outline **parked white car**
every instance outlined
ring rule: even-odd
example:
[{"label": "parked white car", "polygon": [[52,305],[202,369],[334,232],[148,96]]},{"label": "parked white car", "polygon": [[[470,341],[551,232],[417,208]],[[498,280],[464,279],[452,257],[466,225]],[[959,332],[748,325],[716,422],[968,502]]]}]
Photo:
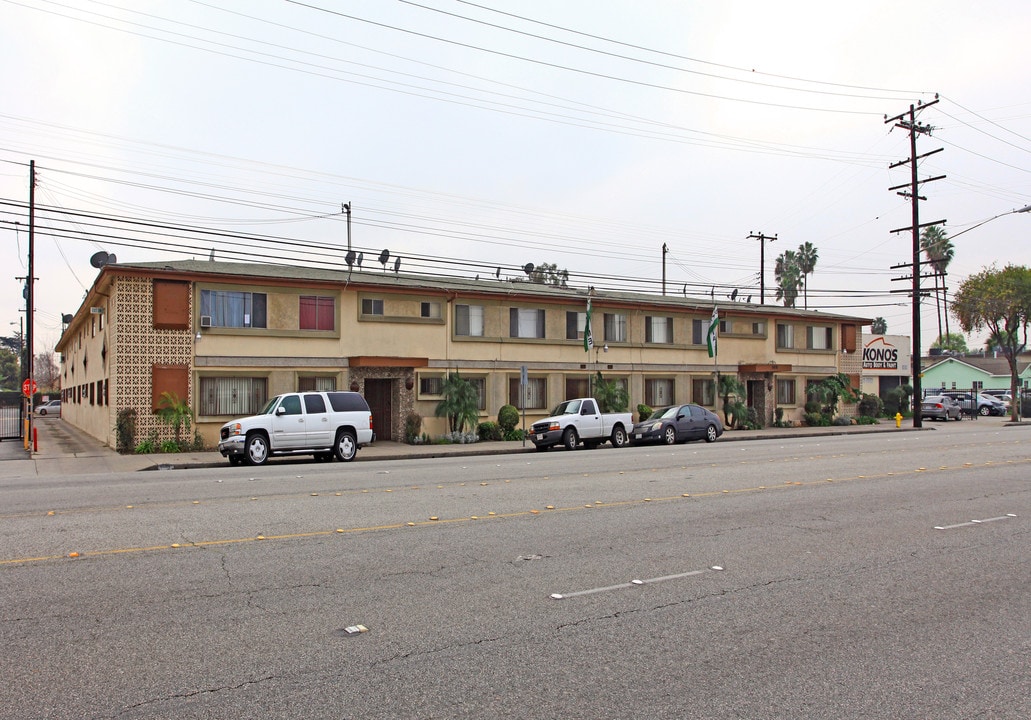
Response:
[{"label": "parked white car", "polygon": [[282,394],[269,400],[259,414],[225,423],[221,428],[218,450],[233,466],[245,461],[248,465],[263,465],[274,455],[313,455],[317,461],[331,461],[334,457],[345,462],[353,460],[359,448],[374,441],[372,414],[368,405],[360,394],[352,392],[306,392]]}]

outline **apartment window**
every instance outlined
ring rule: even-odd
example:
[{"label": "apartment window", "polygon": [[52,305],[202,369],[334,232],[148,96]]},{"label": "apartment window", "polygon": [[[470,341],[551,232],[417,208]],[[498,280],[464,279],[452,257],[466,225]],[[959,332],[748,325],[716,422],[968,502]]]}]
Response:
[{"label": "apartment window", "polygon": [[424,376],[420,376],[419,387],[420,395],[428,395],[437,396],[441,395],[443,382],[443,376]]},{"label": "apartment window", "polygon": [[705,379],[697,378],[692,380],[692,398],[695,403],[704,406],[715,406],[715,398],[714,381],[711,379]]},{"label": "apartment window", "polygon": [[567,377],[565,380],[565,398],[578,398],[590,396],[590,382],[589,378]]},{"label": "apartment window", "polygon": [[523,401],[520,378],[510,378],[509,385],[509,403],[519,409],[526,409],[530,410],[546,408],[546,386],[544,378],[529,378],[526,387],[525,396],[526,402]]},{"label": "apartment window", "polygon": [[627,338],[627,318],[625,314],[604,313],[604,334],[606,342],[626,342]]},{"label": "apartment window", "polygon": [[645,379],[645,403],[653,408],[673,404],[674,400],[674,380],[670,378]]},{"label": "apartment window", "polygon": [[[575,340],[582,340],[586,323],[586,312],[566,311],[566,339]],[[572,397],[581,397],[579,396],[569,396]]]},{"label": "apartment window", "polygon": [[311,296],[302,295],[299,299],[299,329],[304,330],[314,330],[333,331],[335,327],[335,302],[333,297]]},{"label": "apartment window", "polygon": [[337,390],[337,380],[336,376],[302,376],[298,378],[298,392],[328,392]]},{"label": "apartment window", "polygon": [[807,328],[807,348],[813,350],[827,350],[833,348],[832,339],[832,328],[828,326],[813,326]]},{"label": "apartment window", "polygon": [[265,293],[256,293],[235,291],[201,290],[201,315],[210,318],[211,327],[252,328],[267,328],[267,297]]},{"label": "apartment window", "polygon": [[470,336],[481,337],[484,333],[484,310],[483,306],[473,305],[456,305],[455,313],[455,334],[459,336]]},{"label": "apartment window", "polygon": [[734,330],[734,326],[733,321],[729,319],[724,319],[719,319],[718,332],[721,334],[731,334]]},{"label": "apartment window", "polygon": [[648,343],[669,344],[673,343],[673,321],[672,317],[646,317],[645,334],[646,334],[645,341]]},{"label": "apartment window", "polygon": [[510,337],[527,338],[545,338],[545,311],[541,309],[510,308]]},{"label": "apartment window", "polygon": [[421,302],[420,309],[420,316],[424,318],[440,319],[441,315],[441,304],[438,302]]},{"label": "apartment window", "polygon": [[475,388],[478,398],[478,408],[481,412],[486,410],[486,379],[483,377],[466,377],[465,379]]},{"label": "apartment window", "polygon": [[382,298],[363,298],[361,308],[362,315],[384,316],[384,306]]},{"label": "apartment window", "polygon": [[200,400],[199,415],[204,416],[227,415],[235,417],[242,417],[258,413],[267,401],[267,379],[263,377],[200,377]]},{"label": "apartment window", "polygon": [[796,383],[794,379],[778,379],[776,382],[776,401],[778,405],[792,405],[796,404]]},{"label": "apartment window", "polygon": [[776,324],[776,347],[779,349],[794,349],[794,326],[786,324]]},{"label": "apartment window", "polygon": [[702,319],[692,319],[692,339],[691,341],[693,345],[701,345],[706,344],[706,332],[707,326]]},{"label": "apartment window", "polygon": [[766,332],[766,325],[765,321],[755,321],[751,323],[751,334],[758,336],[765,336]]}]

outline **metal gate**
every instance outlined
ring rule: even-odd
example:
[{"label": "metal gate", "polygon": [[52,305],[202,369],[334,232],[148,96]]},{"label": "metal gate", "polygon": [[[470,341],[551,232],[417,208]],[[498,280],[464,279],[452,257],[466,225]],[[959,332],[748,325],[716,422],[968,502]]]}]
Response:
[{"label": "metal gate", "polygon": [[22,435],[23,415],[23,402],[18,398],[13,400],[6,398],[0,398],[0,440],[4,440],[21,439]]}]

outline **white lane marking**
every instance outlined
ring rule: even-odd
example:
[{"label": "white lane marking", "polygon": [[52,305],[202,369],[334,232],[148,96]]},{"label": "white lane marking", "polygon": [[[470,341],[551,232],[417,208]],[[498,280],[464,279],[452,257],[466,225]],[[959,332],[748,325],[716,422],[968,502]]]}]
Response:
[{"label": "white lane marking", "polygon": [[967,522],[944,526],[935,526],[934,529],[939,530],[945,530],[971,526],[986,523],[1010,519],[1018,516],[1011,513],[1004,516],[978,520],[972,520]]},{"label": "white lane marking", "polygon": [[628,588],[700,575],[705,573],[722,571],[724,567],[716,565],[710,568],[647,579],[634,579],[629,582],[608,586],[588,589],[566,593],[553,593],[549,598],[558,600]]}]

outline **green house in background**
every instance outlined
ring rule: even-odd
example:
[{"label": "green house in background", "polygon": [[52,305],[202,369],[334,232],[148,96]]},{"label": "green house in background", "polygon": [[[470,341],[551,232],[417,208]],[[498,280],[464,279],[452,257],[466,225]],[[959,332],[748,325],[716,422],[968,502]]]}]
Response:
[{"label": "green house in background", "polygon": [[[926,393],[931,393],[938,389],[953,390],[971,390],[978,381],[982,389],[995,390],[1010,390],[1010,368],[1007,360],[1001,357],[968,356],[943,358],[939,357],[924,358],[923,380],[922,386]],[[1031,386],[1031,356],[1023,355],[1017,361],[1018,377],[1018,385],[1026,388]]]}]

